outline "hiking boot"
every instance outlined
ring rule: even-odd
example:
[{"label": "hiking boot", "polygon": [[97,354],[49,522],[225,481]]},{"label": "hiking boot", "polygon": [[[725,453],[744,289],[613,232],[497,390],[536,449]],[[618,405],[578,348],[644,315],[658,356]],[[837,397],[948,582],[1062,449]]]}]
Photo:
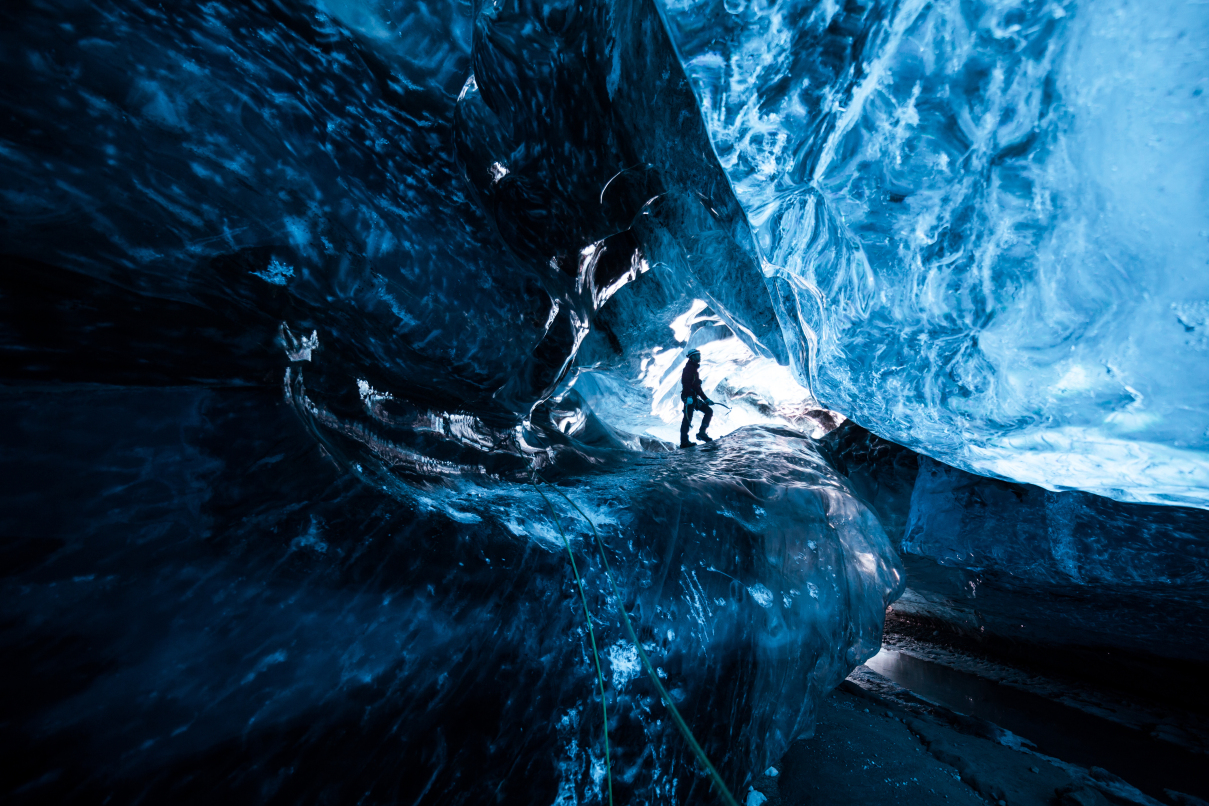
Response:
[{"label": "hiking boot", "polygon": [[698,432],[697,437],[700,441],[708,443],[713,441],[712,438],[703,432]]},{"label": "hiking boot", "polygon": [[683,448],[695,447],[696,443],[692,442],[686,438],[681,440],[680,447]]}]

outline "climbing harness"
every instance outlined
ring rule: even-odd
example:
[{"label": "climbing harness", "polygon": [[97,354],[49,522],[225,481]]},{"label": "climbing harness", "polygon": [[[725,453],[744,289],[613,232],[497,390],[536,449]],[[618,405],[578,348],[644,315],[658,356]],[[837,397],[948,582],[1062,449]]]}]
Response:
[{"label": "climbing harness", "polygon": [[[685,722],[659,678],[634,630],[624,605],[624,600],[609,567],[604,544],[593,522],[562,490],[550,485],[588,524],[594,536],[604,569],[628,635],[636,650],[648,675],[670,712],[676,726],[695,756],[708,773],[728,806],[738,806],[737,802]],[[571,555],[569,543],[550,501],[542,492],[535,477],[533,482],[550,509],[568,552]],[[591,623],[582,582],[575,571],[583,598],[585,613],[589,621],[589,630],[591,636]],[[602,707],[604,698],[604,685],[597,655],[596,658],[597,671],[602,693]],[[610,766],[609,798],[612,804],[611,770]],[[605,724],[606,740],[606,763],[608,763],[607,752],[607,717]],[[597,653],[593,636],[592,642],[594,657]],[[574,571],[575,565],[572,557],[572,566]]]}]

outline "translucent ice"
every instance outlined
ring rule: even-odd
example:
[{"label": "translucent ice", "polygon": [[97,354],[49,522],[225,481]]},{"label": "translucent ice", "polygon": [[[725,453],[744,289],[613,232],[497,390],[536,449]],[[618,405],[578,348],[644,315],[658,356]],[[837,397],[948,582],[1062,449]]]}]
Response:
[{"label": "translucent ice", "polygon": [[[5,645],[29,702],[18,721],[51,788],[84,780],[171,796],[178,780],[215,781],[247,799],[327,792],[401,802],[468,791],[568,802],[597,799],[603,758],[589,650],[559,527],[584,571],[608,677],[619,785],[667,802],[693,802],[702,789],[614,618],[626,607],[666,684],[736,789],[810,725],[813,703],[876,646],[884,607],[902,584],[899,564],[879,524],[792,425],[821,432],[838,422],[798,386],[885,434],[967,467],[1152,500],[1200,500],[1203,446],[1204,210],[1198,49],[1205,32],[1176,6],[1152,6],[1144,30],[1130,6],[857,4],[586,2],[372,2],[160,4],[154,0],[50,1],[0,9],[5,127],[0,145],[4,382],[46,384],[4,394],[6,493]],[[678,414],[677,372],[689,347],[702,349],[706,390],[724,404],[717,432],[735,435],[695,454],[666,452]],[[560,502],[552,515],[528,482],[537,474],[561,486],[603,529],[623,596],[608,593],[580,518]],[[1162,72],[1150,65],[1159,46],[1172,58]]]},{"label": "translucent ice", "polygon": [[799,361],[793,368],[822,401],[877,432],[958,467],[1058,488],[1077,488],[1124,500],[1209,506],[1209,158],[1203,135],[1209,121],[1209,17],[1199,5],[1177,2],[921,2],[861,4],[664,0],[663,5],[717,152],[754,231],[771,295],[779,310],[790,358],[815,353],[817,365]]}]

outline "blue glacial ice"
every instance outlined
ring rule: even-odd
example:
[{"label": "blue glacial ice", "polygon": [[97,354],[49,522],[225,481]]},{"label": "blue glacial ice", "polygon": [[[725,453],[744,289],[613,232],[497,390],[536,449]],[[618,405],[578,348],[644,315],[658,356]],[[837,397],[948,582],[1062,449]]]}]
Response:
[{"label": "blue glacial ice", "polygon": [[[24,772],[3,785],[45,799],[242,800],[408,802],[481,802],[492,793],[572,804],[602,801],[603,733],[582,614],[556,523],[566,529],[586,583],[607,677],[615,787],[639,801],[680,804],[709,788],[650,683],[635,671],[617,613],[624,606],[688,722],[735,791],[810,728],[817,700],[878,647],[885,605],[902,589],[901,566],[880,525],[795,426],[833,425],[783,369],[785,348],[747,229],[655,7],[649,3],[473,8],[467,4],[161,4],[116,0],[99,4],[43,3],[0,10],[4,137],[0,154],[3,254],[3,633],[13,729],[5,747]],[[672,377],[687,346],[700,344],[718,358],[706,380],[710,393],[733,404],[732,437],[694,456],[668,452],[658,432],[676,412]],[[573,497],[601,526],[624,600],[609,596],[580,521],[563,507],[552,516],[529,484],[535,472]]]},{"label": "blue glacial ice", "polygon": [[[848,417],[955,467],[1130,500],[1205,505],[1205,254],[1204,17],[1193,6],[1149,5],[1144,28],[1131,6],[721,3],[338,0],[163,5],[155,0],[43,1],[0,8],[0,380],[4,642],[10,698],[5,749],[29,775],[4,785],[44,799],[212,800],[474,802],[498,796],[568,804],[601,802],[604,747],[591,656],[559,525],[584,573],[605,669],[616,787],[639,803],[702,800],[708,784],[666,717],[616,618],[623,607],[710,756],[736,790],[810,727],[817,700],[878,647],[885,608],[905,584],[885,523],[822,456],[815,439]],[[690,454],[669,451],[679,417],[678,372],[689,347],[705,352],[704,388],[720,402],[715,445]],[[580,518],[559,503],[552,515],[529,483],[536,475],[563,490],[600,524],[623,596],[611,596]],[[936,553],[954,519],[933,505],[911,515],[913,550]],[[1031,546],[1003,558],[1027,564]]]},{"label": "blue glacial ice", "polygon": [[[607,683],[614,789],[621,802],[678,803],[706,799],[708,786],[637,662],[616,610],[625,606],[663,683],[734,791],[779,756],[793,737],[810,731],[817,700],[880,646],[883,609],[902,587],[901,570],[877,521],[799,432],[755,428],[700,455],[614,449],[606,462],[598,441],[590,469],[555,482],[598,525],[624,602],[613,599],[585,521],[549,486],[554,515],[531,485],[469,472],[444,484],[416,484],[384,419],[402,405],[376,395],[378,440],[366,443],[367,428],[339,422],[300,397],[289,403],[254,389],[96,387],[0,394],[6,437],[0,463],[8,482],[0,529],[6,534],[2,588],[6,685],[25,692],[7,717],[24,746],[7,748],[42,798],[98,793],[179,802],[193,797],[317,803],[316,791],[341,802],[490,802],[601,803],[604,736],[583,612],[560,530],[566,532],[585,583]],[[48,510],[40,493],[53,479],[70,499]]]},{"label": "blue glacial ice", "polygon": [[1207,506],[1209,496],[1209,158],[1203,135],[1209,123],[1209,16],[1202,5],[1179,2],[1002,2],[800,3],[757,0],[664,0],[662,6],[699,102],[710,138],[753,231],[796,375],[824,403],[884,436],[962,469],[1059,489],[1081,489],[1121,500]]},{"label": "blue glacial ice", "polygon": [[1205,662],[1209,624],[1206,594],[1209,584],[1209,520],[1203,510],[1170,506],[1130,505],[1077,491],[1057,492],[967,474],[924,457],[912,491],[909,515],[899,547],[915,588],[894,605],[895,611],[929,616],[1018,641],[1127,650],[1139,654]]},{"label": "blue glacial ice", "polygon": [[1045,653],[1077,646],[1091,658],[1156,657],[1204,663],[1209,657],[1209,512],[1196,508],[1124,503],[1078,491],[1054,491],[967,473],[878,438],[849,421],[818,442],[828,462],[845,477],[856,494],[873,508],[907,569],[907,588],[893,606],[895,613],[923,617],[1012,646],[1046,645]]}]

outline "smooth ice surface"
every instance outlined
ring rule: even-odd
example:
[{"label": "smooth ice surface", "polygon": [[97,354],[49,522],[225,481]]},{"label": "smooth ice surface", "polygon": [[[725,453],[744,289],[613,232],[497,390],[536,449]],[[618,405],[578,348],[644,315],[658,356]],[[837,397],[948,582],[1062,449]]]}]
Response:
[{"label": "smooth ice surface", "polygon": [[1207,519],[1198,512],[1182,508],[1130,507],[1083,494],[1053,494],[975,477],[925,458],[913,491],[910,516],[902,542],[903,551],[932,557],[942,564],[968,567],[1009,569],[1019,584],[1075,588],[1083,586],[1151,586],[1168,590],[1173,597],[1180,590],[1201,591],[1209,584],[1209,560],[1205,556]]},{"label": "smooth ice surface", "polygon": [[1205,663],[1209,656],[1209,512],[1194,508],[1124,503],[1077,491],[1060,492],[969,474],[888,442],[849,422],[824,437],[819,444],[828,461],[876,512],[906,566],[908,587],[892,607],[896,612],[936,619],[962,630],[1009,639],[1007,646],[1041,645],[1089,648],[1119,659],[1126,652]]},{"label": "smooth ice surface", "polygon": [[823,402],[884,436],[965,469],[1060,489],[1081,489],[1127,501],[1209,506],[1209,151],[1203,139],[1209,120],[1209,16],[1204,5],[1181,0],[1096,2],[793,3],[758,0],[661,0],[715,148],[753,230],[791,359],[817,349],[817,367],[800,361],[793,368]]},{"label": "smooth ice surface", "polygon": [[1056,492],[974,476],[923,457],[912,493],[909,518],[899,548],[908,566],[914,589],[895,604],[895,611],[942,618],[962,626],[1025,641],[1128,650],[1143,654],[1203,662],[1209,659],[1209,518],[1203,510],[1180,507],[1124,504],[1081,492]]}]

